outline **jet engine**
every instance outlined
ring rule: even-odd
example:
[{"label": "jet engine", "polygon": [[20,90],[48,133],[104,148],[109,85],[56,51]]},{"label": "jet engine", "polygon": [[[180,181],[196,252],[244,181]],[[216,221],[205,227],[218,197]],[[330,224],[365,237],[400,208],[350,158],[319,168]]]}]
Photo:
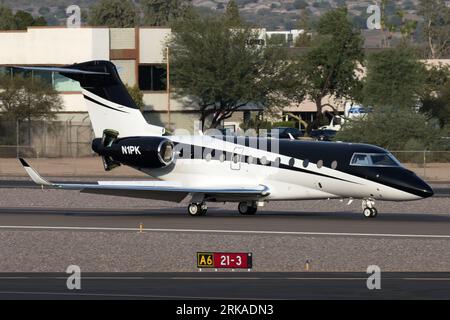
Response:
[{"label": "jet engine", "polygon": [[97,153],[102,156],[105,170],[109,171],[123,164],[131,166],[138,169],[143,168],[159,168],[168,166],[172,164],[174,160],[174,145],[172,141],[164,137],[132,137],[118,138],[119,134],[116,130],[104,130],[102,138],[97,138],[93,140],[92,149]]}]

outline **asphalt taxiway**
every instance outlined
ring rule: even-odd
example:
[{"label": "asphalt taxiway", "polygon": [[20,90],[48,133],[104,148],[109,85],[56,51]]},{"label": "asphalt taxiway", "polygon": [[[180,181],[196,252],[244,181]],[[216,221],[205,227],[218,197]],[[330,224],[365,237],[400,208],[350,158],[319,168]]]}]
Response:
[{"label": "asphalt taxiway", "polygon": [[132,232],[137,231],[141,223],[144,232],[207,233],[215,234],[278,235],[333,236],[411,238],[450,239],[450,215],[442,215],[397,213],[393,212],[380,214],[376,219],[368,219],[350,212],[317,213],[282,211],[266,211],[254,216],[237,216],[234,210],[226,210],[219,208],[211,208],[206,217],[188,217],[185,208],[129,209],[125,208],[115,209],[24,208],[0,208],[0,230],[63,230],[86,231],[124,231]]},{"label": "asphalt taxiway", "polygon": [[242,300],[288,299],[450,299],[450,273],[381,273],[379,289],[368,290],[367,282],[369,275],[364,273],[247,273],[84,273],[82,273],[80,279],[81,290],[69,290],[66,285],[68,274],[0,274],[0,299],[190,299],[202,299],[221,300],[225,299]]}]

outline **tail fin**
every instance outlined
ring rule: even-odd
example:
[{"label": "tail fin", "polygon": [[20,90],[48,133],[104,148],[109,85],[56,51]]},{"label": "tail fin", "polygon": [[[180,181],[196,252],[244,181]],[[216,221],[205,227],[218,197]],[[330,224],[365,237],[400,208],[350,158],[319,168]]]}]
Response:
[{"label": "tail fin", "polygon": [[139,109],[134,102],[121,80],[114,64],[109,61],[90,61],[82,63],[75,64],[64,67],[18,67],[22,69],[58,72],[62,75],[79,82],[82,90],[96,138],[101,137],[105,129],[113,129],[119,132],[119,137],[136,136],[161,136],[164,132],[164,128],[148,124]]}]

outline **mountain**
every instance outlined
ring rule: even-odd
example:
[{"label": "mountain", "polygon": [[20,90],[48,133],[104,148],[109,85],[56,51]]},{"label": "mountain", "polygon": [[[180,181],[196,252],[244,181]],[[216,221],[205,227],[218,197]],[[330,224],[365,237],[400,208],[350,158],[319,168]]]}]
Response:
[{"label": "mountain", "polygon": [[[356,24],[362,28],[364,28],[367,16],[366,9],[375,1],[329,0],[287,0],[283,1],[263,0],[235,0],[239,6],[241,15],[248,21],[255,25],[257,25],[271,29],[293,29],[297,27],[297,22],[302,11],[307,11],[313,18],[319,16],[331,8],[346,5]],[[91,0],[0,0],[0,4],[6,5],[15,10],[24,10],[29,12],[36,16],[40,15],[44,16],[50,25],[63,25],[66,17],[66,8],[70,5],[74,4],[79,5],[82,9],[86,9],[99,1]],[[386,10],[387,14],[394,17],[398,10],[403,10],[409,15],[415,16],[418,0],[400,0],[398,1],[392,1],[387,5]],[[192,0],[193,4],[198,8],[200,12],[207,14],[221,12],[225,10],[228,0]],[[139,0],[133,1],[138,4]]]}]

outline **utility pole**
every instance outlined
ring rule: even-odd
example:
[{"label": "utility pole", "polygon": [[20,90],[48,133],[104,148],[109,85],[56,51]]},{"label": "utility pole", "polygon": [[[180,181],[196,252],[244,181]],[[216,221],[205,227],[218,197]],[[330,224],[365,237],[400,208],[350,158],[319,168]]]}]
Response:
[{"label": "utility pole", "polygon": [[167,100],[168,122],[167,126],[170,131],[171,129],[171,124],[170,105],[170,70],[169,51],[169,47],[166,47],[166,80]]}]

